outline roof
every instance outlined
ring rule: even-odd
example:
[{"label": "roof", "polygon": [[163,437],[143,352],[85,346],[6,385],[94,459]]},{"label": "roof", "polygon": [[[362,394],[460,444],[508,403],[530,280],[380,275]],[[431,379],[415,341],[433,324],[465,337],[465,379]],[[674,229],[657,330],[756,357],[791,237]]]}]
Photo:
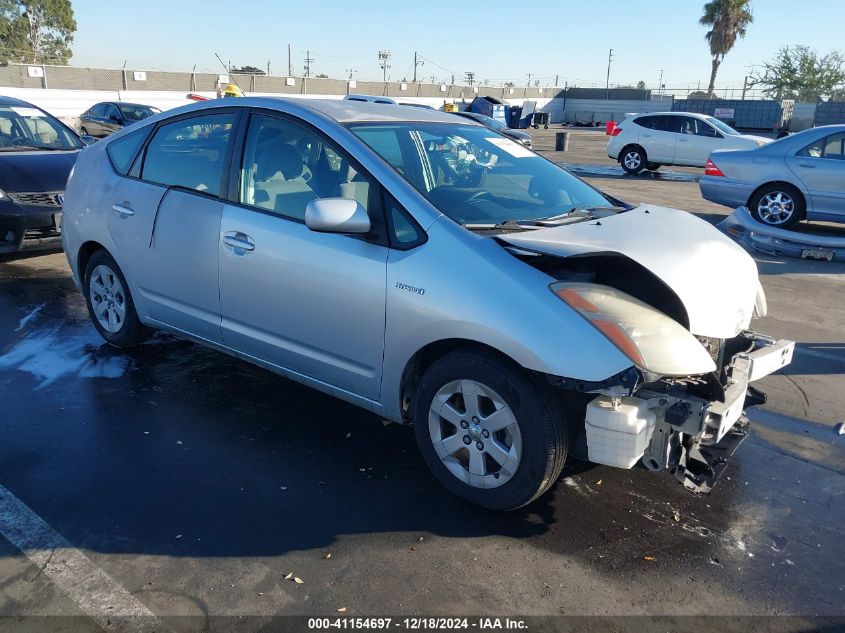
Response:
[{"label": "roof", "polygon": [[0,105],[5,106],[17,106],[32,107],[32,104],[16,98],[7,96],[0,95]]},{"label": "roof", "polygon": [[452,114],[435,110],[407,106],[334,99],[310,99],[275,97],[246,97],[238,100],[236,105],[272,108],[278,107],[280,101],[284,102],[293,103],[300,107],[312,110],[341,123],[360,122],[402,122],[406,121],[454,123],[455,119]]}]

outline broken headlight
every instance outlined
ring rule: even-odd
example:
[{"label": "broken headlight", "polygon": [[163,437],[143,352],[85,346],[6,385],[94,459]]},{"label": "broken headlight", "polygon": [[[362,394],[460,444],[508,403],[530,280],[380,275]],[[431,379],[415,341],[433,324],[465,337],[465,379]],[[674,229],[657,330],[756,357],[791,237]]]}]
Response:
[{"label": "broken headlight", "polygon": [[612,287],[588,283],[558,282],[550,285],[552,291],[596,328],[637,366],[644,370],[666,376],[695,375],[715,371],[716,364],[699,341],[676,321],[635,298]]}]

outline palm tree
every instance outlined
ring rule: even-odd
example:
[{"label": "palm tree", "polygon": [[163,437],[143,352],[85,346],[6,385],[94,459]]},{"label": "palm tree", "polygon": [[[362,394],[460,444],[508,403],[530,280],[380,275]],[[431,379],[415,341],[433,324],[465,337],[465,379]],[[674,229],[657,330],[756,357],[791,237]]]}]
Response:
[{"label": "palm tree", "polygon": [[747,26],[753,22],[753,17],[749,0],[711,0],[704,5],[700,24],[711,28],[704,37],[709,43],[712,60],[712,67],[710,81],[707,94],[709,98],[713,97],[715,80],[719,67],[727,53],[732,49],[738,38],[744,38]]}]

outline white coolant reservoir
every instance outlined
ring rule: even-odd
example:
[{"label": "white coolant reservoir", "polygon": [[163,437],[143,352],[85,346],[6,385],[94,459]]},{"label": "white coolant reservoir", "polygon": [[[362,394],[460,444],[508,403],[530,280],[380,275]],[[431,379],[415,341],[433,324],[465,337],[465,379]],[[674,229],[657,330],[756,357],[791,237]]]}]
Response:
[{"label": "white coolant reservoir", "polygon": [[586,436],[588,448],[588,457],[590,461],[622,468],[632,468],[642,456],[651,438],[655,423],[655,414],[647,408],[647,401],[639,398],[627,397],[613,399],[607,396],[598,396],[587,405],[586,414]]}]

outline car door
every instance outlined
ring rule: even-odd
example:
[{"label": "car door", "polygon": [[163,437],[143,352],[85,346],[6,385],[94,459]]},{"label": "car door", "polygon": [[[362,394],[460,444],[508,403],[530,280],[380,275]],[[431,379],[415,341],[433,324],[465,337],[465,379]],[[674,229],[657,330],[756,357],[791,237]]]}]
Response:
[{"label": "car door", "polygon": [[89,109],[84,118],[82,125],[89,135],[99,138],[102,137],[101,119],[104,108],[104,104],[96,104]]},{"label": "car door", "polygon": [[811,198],[813,211],[834,216],[840,219],[845,217],[845,148],[845,132],[840,132],[822,138],[799,150],[795,155],[787,157],[787,163],[792,172],[802,181]]},{"label": "car door", "polygon": [[113,190],[109,231],[119,251],[118,260],[136,294],[136,304],[142,316],[164,326],[213,343],[222,343],[218,278],[218,244],[231,156],[236,115],[234,111],[220,112],[216,110],[160,123],[152,133],[143,152],[127,175],[121,178]]},{"label": "car door", "polygon": [[383,242],[369,237],[313,232],[303,223],[308,201],[327,197],[354,197],[369,211],[375,227],[380,221],[378,186],[340,148],[303,122],[270,114],[253,113],[248,126],[238,176],[238,192],[224,210],[220,236],[220,295],[223,335],[226,345],[243,355],[373,400],[378,399],[383,357],[387,260],[388,249]]},{"label": "car door", "polygon": [[638,125],[645,128],[640,131],[639,138],[640,143],[646,151],[648,163],[672,163],[675,153],[677,138],[675,117],[664,115],[650,115],[637,119]]},{"label": "car door", "polygon": [[680,165],[699,166],[703,167],[712,151],[721,148],[723,143],[723,137],[716,129],[706,122],[697,118],[688,116],[677,116],[678,129],[677,144],[673,163]]},{"label": "car door", "polygon": [[102,127],[106,136],[123,128],[123,119],[119,109],[113,104],[107,104],[105,109]]}]

